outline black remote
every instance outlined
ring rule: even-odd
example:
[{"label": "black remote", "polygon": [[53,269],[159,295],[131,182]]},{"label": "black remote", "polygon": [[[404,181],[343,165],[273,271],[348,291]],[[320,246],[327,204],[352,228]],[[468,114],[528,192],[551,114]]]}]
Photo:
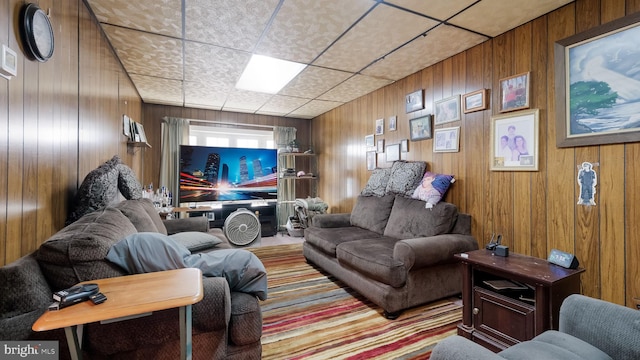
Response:
[{"label": "black remote", "polygon": [[90,300],[96,305],[100,304],[107,300],[107,298],[103,293],[99,292],[90,296]]},{"label": "black remote", "polygon": [[83,301],[88,300],[90,296],[95,294],[99,292],[99,288],[97,284],[91,283],[89,284],[77,285],[67,289],[56,292],[53,295],[53,299],[59,302],[61,308],[73,304]]}]

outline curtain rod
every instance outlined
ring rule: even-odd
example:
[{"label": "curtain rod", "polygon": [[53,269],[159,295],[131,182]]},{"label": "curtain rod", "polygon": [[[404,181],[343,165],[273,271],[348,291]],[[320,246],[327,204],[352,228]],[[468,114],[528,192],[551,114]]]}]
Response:
[{"label": "curtain rod", "polygon": [[251,127],[266,128],[274,130],[273,129],[277,126],[271,125],[250,124],[238,123],[211,120],[193,119],[176,117],[166,116],[162,119],[174,118],[186,120],[190,122],[202,122],[215,124],[235,126],[238,127]]}]

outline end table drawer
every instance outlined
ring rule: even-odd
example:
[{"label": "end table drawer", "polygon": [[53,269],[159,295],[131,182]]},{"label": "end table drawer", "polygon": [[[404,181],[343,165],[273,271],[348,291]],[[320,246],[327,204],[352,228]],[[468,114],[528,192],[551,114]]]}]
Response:
[{"label": "end table drawer", "polygon": [[476,286],[473,293],[473,303],[474,323],[476,330],[509,345],[514,345],[521,341],[529,340],[534,337],[535,329],[535,307],[504,295]]}]

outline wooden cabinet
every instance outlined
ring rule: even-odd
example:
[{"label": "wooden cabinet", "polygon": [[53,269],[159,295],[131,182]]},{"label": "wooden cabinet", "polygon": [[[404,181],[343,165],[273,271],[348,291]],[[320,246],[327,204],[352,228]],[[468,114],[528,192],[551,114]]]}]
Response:
[{"label": "wooden cabinet", "polygon": [[[522,341],[528,340],[549,329],[557,329],[560,305],[569,294],[580,293],[580,275],[585,269],[566,269],[538,258],[513,253],[506,257],[495,256],[492,251],[482,249],[454,256],[460,261],[463,274],[463,321],[458,327],[458,334],[467,338],[493,351],[497,352]],[[495,283],[504,280],[518,289],[503,289]]]}]

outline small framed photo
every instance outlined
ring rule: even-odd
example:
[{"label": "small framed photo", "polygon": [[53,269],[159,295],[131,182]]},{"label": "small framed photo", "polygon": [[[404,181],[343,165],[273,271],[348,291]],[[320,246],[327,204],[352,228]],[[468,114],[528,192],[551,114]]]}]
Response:
[{"label": "small framed photo", "polygon": [[147,141],[147,140],[143,125],[137,122],[135,123],[137,135],[139,135],[139,138],[135,140],[137,141],[146,143]]},{"label": "small framed photo", "polygon": [[384,139],[380,139],[378,140],[377,141],[377,147],[376,149],[377,153],[383,153],[385,148],[384,143]]},{"label": "small framed photo", "polygon": [[451,127],[449,128],[445,128],[435,129],[434,136],[435,140],[433,144],[433,152],[459,152],[459,137],[460,127]]},{"label": "small framed photo", "polygon": [[400,141],[401,151],[403,153],[407,153],[409,151],[408,146],[408,139],[404,139]]},{"label": "small framed photo", "polygon": [[397,129],[397,116],[391,116],[389,119],[389,131],[396,131]]},{"label": "small framed photo", "polygon": [[500,102],[500,107],[499,112],[506,112],[529,108],[529,93],[530,83],[529,78],[530,72],[526,72],[510,77],[504,78],[499,80]]},{"label": "small framed photo", "polygon": [[530,110],[525,110],[513,113],[499,115],[492,117],[491,121],[490,138],[490,169],[494,171],[538,171],[538,144],[539,112],[537,108]]},{"label": "small framed photo", "polygon": [[383,135],[384,133],[384,118],[382,118],[376,120],[375,131],[375,135]]},{"label": "small framed photo", "polygon": [[123,134],[127,136],[130,140],[131,136],[131,120],[127,115],[123,115]]},{"label": "small framed photo", "polygon": [[10,80],[12,77],[17,75],[17,67],[18,61],[16,52],[11,49],[7,46],[3,44],[1,48],[0,59],[0,76]]},{"label": "small framed photo", "polygon": [[387,144],[385,153],[386,161],[387,162],[391,162],[395,161],[400,160],[400,144],[394,144],[390,145],[388,145]]},{"label": "small framed photo", "polygon": [[406,109],[406,113],[409,113],[418,110],[424,109],[423,94],[423,90],[421,89],[406,95],[405,101]]},{"label": "small framed photo", "polygon": [[375,146],[374,139],[374,134],[370,134],[365,136],[365,145],[367,148],[371,148]]},{"label": "small framed photo", "polygon": [[376,167],[376,161],[377,155],[375,151],[367,151],[366,156],[366,158],[367,170],[371,171],[375,169]]},{"label": "small framed photo", "polygon": [[481,89],[476,91],[465,94],[462,101],[464,113],[469,113],[482,110],[486,110],[488,107],[488,89]]},{"label": "small framed photo", "polygon": [[450,97],[436,101],[434,105],[435,113],[435,117],[434,124],[437,125],[457,121],[461,119],[460,95],[455,95]]},{"label": "small framed photo", "polygon": [[426,116],[413,119],[410,119],[410,137],[411,141],[418,141],[432,138],[431,115]]}]

